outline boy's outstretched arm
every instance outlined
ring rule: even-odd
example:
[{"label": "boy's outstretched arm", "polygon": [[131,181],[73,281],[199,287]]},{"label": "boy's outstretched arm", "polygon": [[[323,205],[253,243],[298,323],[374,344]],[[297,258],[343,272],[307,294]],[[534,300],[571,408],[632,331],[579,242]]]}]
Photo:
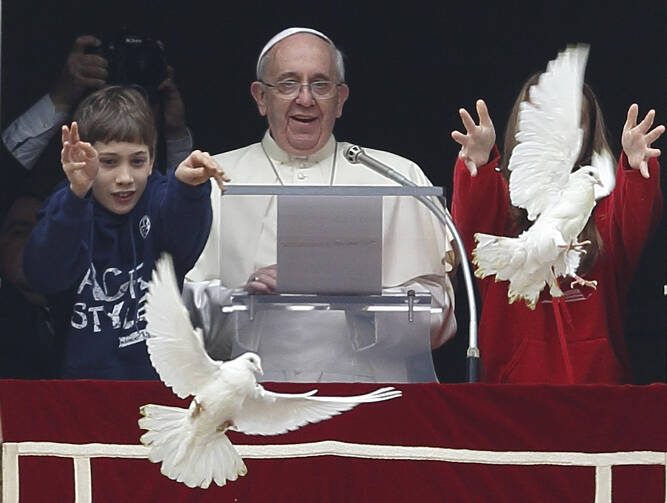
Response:
[{"label": "boy's outstretched arm", "polygon": [[221,191],[225,191],[224,182],[229,182],[230,180],[209,153],[194,150],[186,159],[180,163],[175,172],[175,177],[180,181],[186,184],[194,186],[199,185],[213,177],[216,181]]},{"label": "boy's outstretched arm", "polygon": [[166,197],[157,199],[160,205],[158,226],[160,233],[159,251],[166,251],[172,254],[178,277],[182,277],[192,267],[203,249],[209,234],[212,216],[210,193],[212,189],[209,178],[215,179],[221,191],[225,190],[224,182],[229,180],[215,160],[206,152],[195,150],[184,160],[168,178]]}]

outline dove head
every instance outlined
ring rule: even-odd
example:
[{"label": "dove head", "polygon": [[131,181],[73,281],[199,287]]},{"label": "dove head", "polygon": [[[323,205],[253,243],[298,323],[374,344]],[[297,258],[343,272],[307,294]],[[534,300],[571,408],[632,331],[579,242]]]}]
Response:
[{"label": "dove head", "polygon": [[602,185],[598,169],[592,166],[583,166],[572,174],[572,178],[577,180],[577,184],[581,181],[585,181],[589,183],[591,187],[597,184]]},{"label": "dove head", "polygon": [[261,360],[259,355],[250,352],[246,352],[237,359],[245,361],[248,367],[251,371],[260,375],[263,375],[263,370],[261,364]]}]

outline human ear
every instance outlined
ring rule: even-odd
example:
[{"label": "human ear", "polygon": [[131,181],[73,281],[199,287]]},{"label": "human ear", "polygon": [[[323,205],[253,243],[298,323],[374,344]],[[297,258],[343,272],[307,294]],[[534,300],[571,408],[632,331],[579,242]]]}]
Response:
[{"label": "human ear", "polygon": [[338,100],[336,118],[340,118],[342,116],[342,112],[344,104],[349,96],[349,88],[347,84],[341,84],[338,89]]},{"label": "human ear", "polygon": [[250,91],[257,105],[259,112],[261,116],[265,116],[267,109],[265,99],[265,92],[262,83],[258,81],[254,81],[250,87]]}]

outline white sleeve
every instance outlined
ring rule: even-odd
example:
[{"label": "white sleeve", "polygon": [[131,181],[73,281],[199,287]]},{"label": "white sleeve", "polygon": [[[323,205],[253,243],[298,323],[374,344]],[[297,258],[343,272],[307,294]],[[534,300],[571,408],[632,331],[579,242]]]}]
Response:
[{"label": "white sleeve", "polygon": [[68,117],[68,113],[61,111],[57,111],[49,95],[47,93],[31,107],[8,126],[2,134],[2,139],[7,148],[18,161],[28,170],[34,166],[49,142],[58,131],[60,126]]}]

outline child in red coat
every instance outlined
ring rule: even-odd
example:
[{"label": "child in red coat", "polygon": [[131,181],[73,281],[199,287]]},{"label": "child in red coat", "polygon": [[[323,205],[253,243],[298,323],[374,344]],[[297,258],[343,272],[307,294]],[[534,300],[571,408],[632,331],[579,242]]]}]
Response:
[{"label": "child in red coat", "polygon": [[[487,382],[536,383],[626,383],[631,381],[631,371],[623,331],[626,314],[626,296],[643,247],[658,223],[662,207],[659,166],[657,161],[660,151],[650,146],[665,130],[663,125],[651,129],[655,113],[653,109],[637,124],[638,106],[634,104],[629,108],[621,139],[623,148],[616,174],[616,185],[611,194],[598,202],[578,241],[592,241],[576,273],[585,279],[597,279],[597,287],[577,285],[571,287],[569,278],[564,278],[560,285],[564,293],[563,302],[552,302],[548,287],[544,289],[534,311],[522,302],[508,303],[507,281],[495,282],[495,276],[477,281],[483,303],[479,331],[480,350]],[[515,104],[507,124],[503,158],[495,145],[495,130],[484,101],[477,100],[478,125],[464,108],[459,111],[466,133],[452,131],[452,138],[462,146],[455,168],[452,215],[470,255],[475,245],[473,235],[478,232],[515,237],[530,226],[525,210],[511,206],[508,187],[508,161],[515,146],[519,104],[526,99],[530,87],[539,77],[534,75],[524,86]],[[576,166],[590,164],[593,151],[610,153],[602,114],[592,90],[585,84],[582,105],[583,143]]]}]

